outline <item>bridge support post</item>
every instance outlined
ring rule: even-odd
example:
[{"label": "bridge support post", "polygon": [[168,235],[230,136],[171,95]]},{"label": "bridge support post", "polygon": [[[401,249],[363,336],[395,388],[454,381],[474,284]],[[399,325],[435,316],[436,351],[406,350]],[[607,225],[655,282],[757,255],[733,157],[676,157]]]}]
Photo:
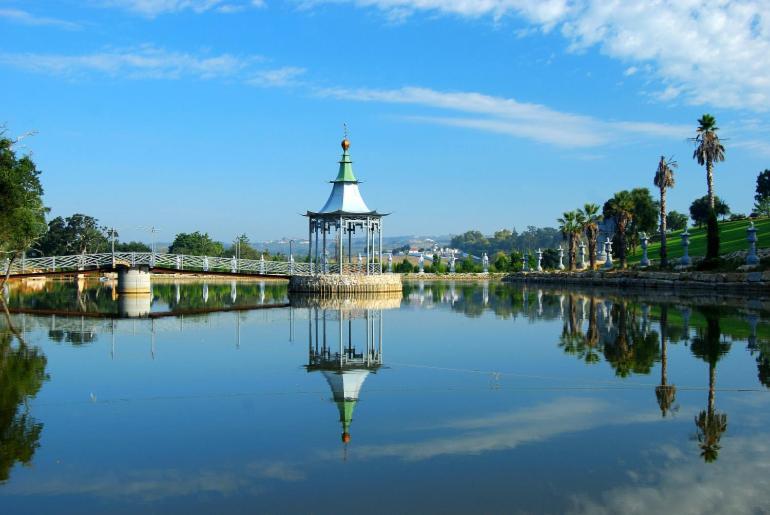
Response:
[{"label": "bridge support post", "polygon": [[118,270],[118,286],[117,290],[119,294],[151,294],[151,277],[148,267],[120,267]]}]

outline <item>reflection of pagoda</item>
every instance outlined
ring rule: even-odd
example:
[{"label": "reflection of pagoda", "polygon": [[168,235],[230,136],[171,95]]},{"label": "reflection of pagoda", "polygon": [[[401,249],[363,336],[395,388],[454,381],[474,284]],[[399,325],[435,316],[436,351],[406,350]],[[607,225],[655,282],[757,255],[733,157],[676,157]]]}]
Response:
[{"label": "reflection of pagoda", "polygon": [[347,444],[350,440],[350,427],[357,402],[364,382],[370,373],[376,373],[382,365],[382,309],[367,309],[340,305],[333,308],[318,306],[308,308],[309,347],[308,372],[321,371],[330,386],[334,401],[337,405],[342,426],[342,441]]}]

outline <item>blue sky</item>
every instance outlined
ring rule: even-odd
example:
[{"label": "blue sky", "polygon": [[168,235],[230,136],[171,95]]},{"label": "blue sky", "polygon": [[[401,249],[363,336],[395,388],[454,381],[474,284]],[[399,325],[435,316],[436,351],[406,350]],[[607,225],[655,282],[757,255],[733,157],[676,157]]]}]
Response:
[{"label": "blue sky", "polygon": [[322,206],[336,171],[343,122],[349,124],[354,166],[369,206],[392,214],[385,226],[386,235],[436,234],[553,224],[563,211],[589,202],[601,203],[618,190],[651,185],[659,155],[672,155],[680,162],[676,187],[669,194],[670,207],[685,212],[693,199],[706,193],[705,171],[692,160],[692,137],[698,116],[707,111],[717,116],[728,159],[716,167],[715,191],[737,212],[751,211],[756,174],[770,165],[767,113],[770,99],[770,10],[766,0],[727,1],[469,0],[131,0],[38,1],[0,0],[0,119],[12,135],[38,131],[21,143],[44,171],[45,198],[54,216],[85,212],[118,229],[123,239],[149,239],[138,227],[160,226],[159,240],[172,240],[174,233],[202,230],[224,241],[243,231],[255,240],[304,235],[307,223],[299,214]]}]

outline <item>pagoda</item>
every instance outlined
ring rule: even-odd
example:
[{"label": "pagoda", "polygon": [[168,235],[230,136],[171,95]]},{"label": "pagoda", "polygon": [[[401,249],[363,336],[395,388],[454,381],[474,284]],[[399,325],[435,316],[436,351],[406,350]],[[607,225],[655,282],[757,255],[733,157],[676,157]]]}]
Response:
[{"label": "pagoda", "polygon": [[[309,222],[309,246],[308,257],[313,272],[317,274],[359,274],[368,275],[383,273],[382,220],[385,215],[369,208],[363,198],[359,189],[359,182],[354,173],[349,152],[350,142],[346,136],[341,143],[343,151],[337,176],[332,182],[332,190],[324,206],[318,211],[309,211],[305,214]],[[357,241],[363,247],[362,252],[357,253],[353,250],[354,236],[358,236]],[[333,251],[334,261],[330,262],[328,245],[333,241]],[[332,228],[335,234],[332,239]]]}]

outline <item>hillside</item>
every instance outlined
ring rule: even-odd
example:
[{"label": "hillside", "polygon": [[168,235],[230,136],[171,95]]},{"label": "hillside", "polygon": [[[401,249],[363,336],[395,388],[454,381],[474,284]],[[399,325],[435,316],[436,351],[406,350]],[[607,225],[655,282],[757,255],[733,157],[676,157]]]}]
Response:
[{"label": "hillside", "polygon": [[[721,244],[720,249],[722,255],[737,251],[744,251],[748,250],[747,234],[746,230],[749,225],[749,220],[739,220],[719,222]],[[704,257],[706,252],[706,227],[691,227],[689,231],[691,235],[689,253],[691,257]],[[757,231],[757,249],[770,247],[770,218],[760,218],[753,221]],[[683,249],[681,243],[681,231],[676,231],[669,234],[667,239],[669,260],[679,259],[683,254]],[[654,262],[659,260],[660,242],[654,242],[649,244],[648,257]],[[639,262],[641,258],[641,250],[639,247],[635,255],[630,256],[628,260],[629,264],[634,264]]]}]

